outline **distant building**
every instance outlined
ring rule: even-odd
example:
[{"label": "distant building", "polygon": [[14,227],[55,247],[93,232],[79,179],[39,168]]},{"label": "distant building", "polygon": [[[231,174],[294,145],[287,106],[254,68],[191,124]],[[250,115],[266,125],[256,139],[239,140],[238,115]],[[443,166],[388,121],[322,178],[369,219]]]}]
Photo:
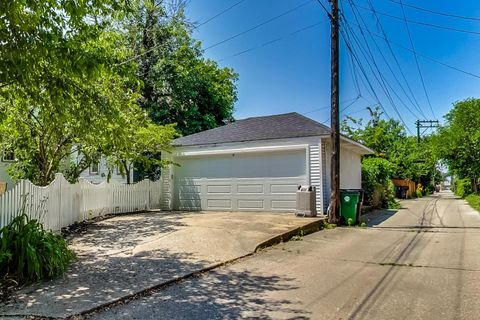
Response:
[{"label": "distant building", "polygon": [[[93,183],[97,184],[107,180],[108,170],[105,157],[102,157],[98,163],[94,163],[87,169],[83,171],[79,176]],[[15,158],[13,153],[9,152],[2,152],[2,156],[0,159],[0,194],[5,192],[1,190],[10,190],[16,183],[9,175],[7,170],[9,165],[15,162]],[[127,183],[127,177],[122,175],[120,170],[117,167],[112,173],[110,181],[121,183]],[[75,156],[78,162],[79,160],[79,155],[73,155],[74,158]],[[133,169],[131,174],[133,182]]]}]

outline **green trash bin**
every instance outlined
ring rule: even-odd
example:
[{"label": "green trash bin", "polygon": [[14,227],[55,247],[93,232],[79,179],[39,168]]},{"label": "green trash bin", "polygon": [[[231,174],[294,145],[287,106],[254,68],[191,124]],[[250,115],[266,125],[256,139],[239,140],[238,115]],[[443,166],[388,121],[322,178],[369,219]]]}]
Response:
[{"label": "green trash bin", "polygon": [[344,223],[348,225],[349,218],[351,222],[352,225],[356,224],[357,220],[357,207],[360,200],[360,191],[349,191],[345,190],[340,192],[340,206],[341,216],[343,217]]}]

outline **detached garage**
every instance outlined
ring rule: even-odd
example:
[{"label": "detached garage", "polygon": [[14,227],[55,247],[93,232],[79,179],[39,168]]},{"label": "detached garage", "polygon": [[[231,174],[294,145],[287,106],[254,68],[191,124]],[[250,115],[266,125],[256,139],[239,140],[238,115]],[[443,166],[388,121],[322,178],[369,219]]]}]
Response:
[{"label": "detached garage", "polygon": [[[329,146],[330,128],[297,113],[277,115],[244,119],[221,127],[176,139],[171,159],[175,164],[163,170],[162,177],[165,197],[163,203],[164,209],[172,210],[265,211],[294,211],[297,185],[311,184],[315,186],[317,191],[317,209],[322,213],[328,206],[330,179],[330,153]],[[373,152],[364,146],[346,138],[342,138],[341,147],[341,188],[361,188],[361,155]]]}]

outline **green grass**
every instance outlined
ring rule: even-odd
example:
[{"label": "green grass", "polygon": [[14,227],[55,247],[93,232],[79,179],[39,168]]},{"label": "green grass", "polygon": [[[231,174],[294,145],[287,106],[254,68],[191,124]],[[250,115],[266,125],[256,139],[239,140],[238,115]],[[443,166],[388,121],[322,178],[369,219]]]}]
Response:
[{"label": "green grass", "polygon": [[469,204],[471,207],[480,212],[480,195],[478,194],[471,194],[467,196],[466,195],[465,199]]}]

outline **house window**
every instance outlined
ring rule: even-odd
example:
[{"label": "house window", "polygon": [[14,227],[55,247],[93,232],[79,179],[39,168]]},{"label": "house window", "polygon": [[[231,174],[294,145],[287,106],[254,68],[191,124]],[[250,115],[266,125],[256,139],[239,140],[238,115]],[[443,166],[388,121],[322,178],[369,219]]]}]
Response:
[{"label": "house window", "polygon": [[2,161],[5,162],[11,162],[15,161],[15,159],[14,152],[12,151],[5,151],[4,153],[3,151]]},{"label": "house window", "polygon": [[89,175],[97,175],[99,172],[99,164],[97,163],[92,163],[90,167],[89,173],[91,174]]}]

